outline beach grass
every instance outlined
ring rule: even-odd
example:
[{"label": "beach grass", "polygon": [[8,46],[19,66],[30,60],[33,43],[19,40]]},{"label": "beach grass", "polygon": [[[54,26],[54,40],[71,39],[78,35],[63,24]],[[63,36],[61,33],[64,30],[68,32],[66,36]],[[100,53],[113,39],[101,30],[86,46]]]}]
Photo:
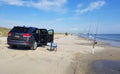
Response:
[{"label": "beach grass", "polygon": [[6,37],[7,36],[10,29],[8,28],[0,27],[0,36],[2,37]]}]

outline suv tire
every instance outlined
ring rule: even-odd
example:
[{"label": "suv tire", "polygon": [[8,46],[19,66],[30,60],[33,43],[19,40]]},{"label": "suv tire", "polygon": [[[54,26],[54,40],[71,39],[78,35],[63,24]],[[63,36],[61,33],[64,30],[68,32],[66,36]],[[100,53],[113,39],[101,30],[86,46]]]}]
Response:
[{"label": "suv tire", "polygon": [[35,40],[30,48],[31,50],[35,50],[37,47],[37,42]]}]

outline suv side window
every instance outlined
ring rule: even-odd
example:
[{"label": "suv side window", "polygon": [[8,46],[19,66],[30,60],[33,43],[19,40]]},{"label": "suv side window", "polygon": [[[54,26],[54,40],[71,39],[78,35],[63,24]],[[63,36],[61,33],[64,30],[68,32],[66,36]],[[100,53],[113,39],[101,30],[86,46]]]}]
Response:
[{"label": "suv side window", "polygon": [[40,29],[40,34],[48,34],[47,30],[45,29]]},{"label": "suv side window", "polygon": [[35,34],[39,34],[39,30],[36,30]]},{"label": "suv side window", "polygon": [[37,29],[32,33],[39,34],[41,32]]}]

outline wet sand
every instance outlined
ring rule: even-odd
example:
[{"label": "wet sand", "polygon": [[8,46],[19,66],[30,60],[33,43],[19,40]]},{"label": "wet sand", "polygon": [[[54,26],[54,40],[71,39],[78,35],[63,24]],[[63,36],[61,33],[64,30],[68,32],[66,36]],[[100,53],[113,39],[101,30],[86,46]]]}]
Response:
[{"label": "wet sand", "polygon": [[[95,47],[94,50],[92,47],[93,41],[89,41],[85,39],[75,36],[67,35],[69,36],[60,35],[56,35],[55,38],[55,42],[58,45],[57,52],[53,51],[49,51],[46,49],[50,47],[49,46],[39,47],[35,50],[31,50],[24,48],[11,49],[6,43],[6,37],[0,37],[0,73],[3,74],[92,74],[100,71],[98,71],[100,64],[99,66],[98,64],[98,69],[96,69],[96,61],[103,60],[120,60],[119,54],[120,52],[120,48],[110,46],[107,44],[99,42]],[[100,63],[101,64],[104,61],[100,62]],[[99,64],[99,62],[97,63]]]},{"label": "wet sand", "polygon": [[[75,73],[70,73],[73,74],[120,74],[120,57],[118,56],[120,56],[119,52],[120,54],[120,49],[119,47],[115,47],[111,46],[106,43],[101,42],[97,42],[99,43],[95,46],[94,51],[96,52],[92,53],[92,52],[87,54],[77,55],[76,56],[75,62],[73,64],[74,67],[76,65]],[[90,41],[87,42],[87,43],[82,44],[82,42],[80,42],[82,45],[87,46],[92,46],[91,44],[93,43]],[[86,41],[86,39],[80,38],[81,39],[85,40],[85,43]],[[90,44],[88,43],[90,42]],[[71,70],[73,70],[72,68]]]},{"label": "wet sand", "polygon": [[94,65],[94,68],[95,74],[120,74],[120,61],[117,61],[113,60],[115,61],[111,60],[97,60],[99,61],[95,61],[93,67]]}]

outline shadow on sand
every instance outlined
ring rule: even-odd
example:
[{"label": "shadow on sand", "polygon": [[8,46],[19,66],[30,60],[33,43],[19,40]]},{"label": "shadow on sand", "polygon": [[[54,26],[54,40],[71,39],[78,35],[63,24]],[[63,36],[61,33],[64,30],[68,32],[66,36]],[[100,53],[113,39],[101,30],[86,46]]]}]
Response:
[{"label": "shadow on sand", "polygon": [[86,45],[84,46],[89,45],[93,45],[93,43],[74,43],[77,45]]},{"label": "shadow on sand", "polygon": [[32,50],[30,48],[21,46],[12,48],[13,47],[8,46],[8,49],[13,50]]},{"label": "shadow on sand", "polygon": [[[30,47],[21,46],[13,47],[8,46],[7,48],[13,50],[31,50]],[[45,48],[45,45],[41,45],[37,46],[40,47]]]}]

